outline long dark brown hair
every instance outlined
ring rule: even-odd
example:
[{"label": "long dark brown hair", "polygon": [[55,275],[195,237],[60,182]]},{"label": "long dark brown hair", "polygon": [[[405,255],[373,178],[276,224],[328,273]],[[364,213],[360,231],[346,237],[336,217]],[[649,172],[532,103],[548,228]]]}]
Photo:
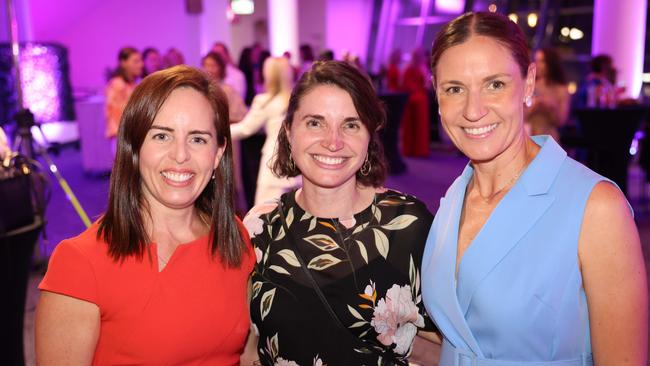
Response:
[{"label": "long dark brown hair", "polygon": [[151,240],[145,229],[143,215],[149,214],[142,192],[142,180],[139,168],[139,154],[145,138],[158,112],[171,93],[178,88],[191,88],[201,93],[209,102],[214,112],[213,120],[217,136],[217,145],[226,148],[214,176],[196,200],[195,205],[200,214],[210,218],[212,236],[210,246],[212,255],[218,254],[222,263],[230,267],[235,267],[240,265],[245,247],[238,226],[234,211],[234,197],[233,164],[227,102],[226,96],[218,86],[210,81],[207,75],[196,69],[181,65],[154,73],[147,77],[135,89],[123,113],[118,133],[117,153],[111,176],[108,208],[105,214],[99,221],[97,237],[106,241],[109,249],[109,255],[117,261],[133,255],[141,258]]},{"label": "long dark brown hair", "polygon": [[349,94],[361,121],[370,133],[370,140],[367,153],[370,166],[369,172],[364,175],[359,170],[356,174],[356,181],[363,186],[380,187],[386,178],[387,166],[382,145],[378,132],[386,124],[386,115],[384,105],[378,97],[371,81],[355,67],[345,62],[339,61],[316,61],[311,69],[303,74],[294,88],[291,94],[286,115],[278,136],[276,155],[273,165],[273,170],[276,175],[283,177],[292,177],[300,174],[298,168],[292,163],[290,158],[291,152],[287,132],[291,127],[295,113],[302,98],[317,86],[324,85],[332,85],[340,88]]},{"label": "long dark brown hair", "polygon": [[488,37],[493,39],[509,49],[511,55],[520,68],[522,77],[526,76],[531,61],[529,48],[524,34],[518,25],[505,16],[499,14],[488,12],[474,12],[461,15],[445,25],[439,32],[434,41],[431,52],[431,69],[435,88],[436,67],[444,51],[454,46],[459,45],[467,41],[471,36],[476,35]]}]

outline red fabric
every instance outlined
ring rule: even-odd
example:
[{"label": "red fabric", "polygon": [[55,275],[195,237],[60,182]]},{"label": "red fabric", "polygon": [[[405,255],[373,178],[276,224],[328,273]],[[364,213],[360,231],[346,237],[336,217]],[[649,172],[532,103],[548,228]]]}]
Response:
[{"label": "red fabric", "polygon": [[246,340],[250,324],[247,297],[248,279],[255,261],[255,256],[247,234],[240,224],[248,248],[240,268],[230,269],[221,265],[218,256],[213,259],[209,256],[208,236],[178,246],[162,272],[158,272],[155,258],[156,244],[150,244],[153,261],[145,254],[141,260],[132,257],[117,263],[108,257],[106,243],[95,239],[97,228],[96,224],[77,237],[60,242],[52,255],[48,270],[39,288],[43,290],[58,293],[88,301],[99,306],[101,319],[100,334],[92,365],[138,364],[143,365],[237,365]]},{"label": "red fabric", "polygon": [[400,72],[399,68],[395,65],[389,65],[389,66],[386,73],[387,90],[392,91],[399,91],[400,89]]},{"label": "red fabric", "polygon": [[429,155],[429,104],[427,92],[425,88],[425,76],[422,70],[416,66],[411,65],[405,70],[404,77],[403,89],[410,93],[402,118],[401,124],[402,136],[402,155],[409,156],[424,157]]}]

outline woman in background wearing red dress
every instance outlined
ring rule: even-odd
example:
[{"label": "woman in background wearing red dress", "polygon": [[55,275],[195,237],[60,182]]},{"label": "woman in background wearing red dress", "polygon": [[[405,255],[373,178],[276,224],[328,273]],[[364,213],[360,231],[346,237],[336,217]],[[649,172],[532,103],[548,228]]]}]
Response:
[{"label": "woman in background wearing red dress", "polygon": [[426,85],[428,85],[426,58],[422,49],[418,48],[413,51],[411,61],[404,73],[403,80],[403,90],[409,93],[409,98],[402,119],[401,127],[402,133],[402,151],[404,156],[415,157],[425,157],[429,155],[429,103]]}]

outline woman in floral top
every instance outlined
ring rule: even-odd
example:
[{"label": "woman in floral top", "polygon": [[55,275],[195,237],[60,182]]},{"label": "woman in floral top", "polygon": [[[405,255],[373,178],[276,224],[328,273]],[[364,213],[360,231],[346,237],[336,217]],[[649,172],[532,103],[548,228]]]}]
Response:
[{"label": "woman in floral top", "polygon": [[[427,316],[421,301],[419,268],[425,240],[433,217],[423,203],[411,196],[380,188],[387,172],[377,131],[385,124],[385,114],[370,81],[354,67],[340,61],[316,62],[311,70],[303,75],[292,93],[286,117],[277,141],[277,157],[272,169],[280,176],[303,175],[303,188],[283,195],[279,200],[257,206],[250,211],[244,221],[255,247],[257,262],[252,278],[251,316],[257,338],[257,352],[262,365],[406,365],[415,334],[419,332],[432,339],[434,326]],[[324,296],[321,301],[318,288]]]}]

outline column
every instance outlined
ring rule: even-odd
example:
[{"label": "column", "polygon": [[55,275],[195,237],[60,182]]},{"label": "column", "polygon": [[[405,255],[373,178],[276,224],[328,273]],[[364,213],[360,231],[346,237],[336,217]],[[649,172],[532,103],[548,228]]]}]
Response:
[{"label": "column", "polygon": [[647,0],[627,0],[623,1],[613,0],[595,0],[594,7],[592,42],[592,55],[605,53],[611,55],[618,72],[617,83],[626,87],[625,96],[637,98],[641,88],[644,57],[646,16],[647,6]]},{"label": "column", "polygon": [[298,59],[298,0],[268,0],[268,19],[270,47],[272,56],[281,56],[285,51],[289,51],[292,56],[292,60],[295,64]]}]

